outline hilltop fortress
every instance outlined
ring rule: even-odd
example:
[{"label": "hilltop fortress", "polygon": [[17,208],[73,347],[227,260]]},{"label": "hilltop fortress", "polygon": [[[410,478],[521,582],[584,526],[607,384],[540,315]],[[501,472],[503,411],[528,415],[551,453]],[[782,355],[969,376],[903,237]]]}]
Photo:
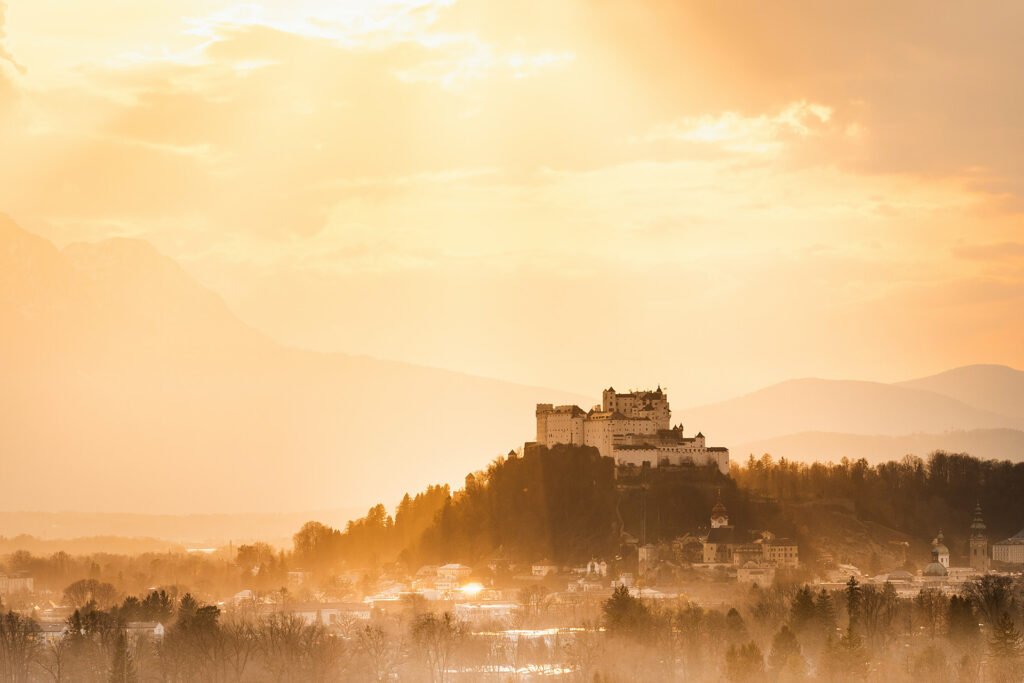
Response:
[{"label": "hilltop fortress", "polygon": [[538,404],[536,410],[536,443],[540,445],[569,444],[593,446],[604,456],[613,457],[619,466],[648,466],[653,467],[715,464],[724,475],[729,471],[729,453],[727,448],[706,446],[704,434],[700,433],[693,437],[685,437],[682,424],[672,427],[670,423],[671,413],[666,392],[659,387],[653,391],[635,391],[620,395],[612,387],[603,391],[603,403],[587,412],[575,405]]}]

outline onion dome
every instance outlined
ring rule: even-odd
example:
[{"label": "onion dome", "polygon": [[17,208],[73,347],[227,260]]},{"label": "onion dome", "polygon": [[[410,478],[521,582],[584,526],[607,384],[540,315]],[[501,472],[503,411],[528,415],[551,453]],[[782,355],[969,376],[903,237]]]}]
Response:
[{"label": "onion dome", "polygon": [[933,548],[932,553],[932,562],[925,567],[923,571],[923,576],[928,577],[944,577],[948,576],[948,570],[938,561],[939,553],[938,548]]}]

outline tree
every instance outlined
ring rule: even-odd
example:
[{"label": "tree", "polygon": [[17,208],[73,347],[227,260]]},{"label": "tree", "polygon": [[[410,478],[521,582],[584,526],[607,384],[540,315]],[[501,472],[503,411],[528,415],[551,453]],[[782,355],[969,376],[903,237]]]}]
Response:
[{"label": "tree", "polygon": [[797,590],[792,600],[790,611],[790,622],[795,630],[799,632],[814,620],[816,615],[814,596],[809,586],[805,584],[803,587]]},{"label": "tree", "polygon": [[726,654],[726,676],[731,681],[740,682],[761,680],[765,674],[763,654],[754,641],[745,644],[730,646]]},{"label": "tree", "polygon": [[989,642],[992,655],[998,659],[1014,659],[1019,656],[1022,642],[1022,635],[1017,629],[1013,620],[1007,612],[1003,612],[992,628],[992,634]]},{"label": "tree", "polygon": [[967,582],[963,585],[962,595],[970,601],[978,615],[993,627],[1000,621],[1002,615],[1008,611],[1013,592],[1013,580],[1011,576],[987,574],[975,580]]},{"label": "tree", "polygon": [[897,613],[899,602],[895,589],[891,583],[886,582],[880,591],[874,586],[868,586],[861,588],[860,604],[860,621],[869,644],[873,647],[888,634]]},{"label": "tree", "polygon": [[919,621],[922,622],[930,638],[934,639],[941,629],[942,624],[949,609],[945,596],[938,590],[934,588],[922,588],[913,601],[913,610]]},{"label": "tree", "polygon": [[784,670],[804,669],[804,664],[801,649],[796,637],[787,625],[783,625],[773,638],[772,645],[768,660],[769,666],[777,675]]},{"label": "tree", "polygon": [[109,679],[110,683],[135,683],[137,680],[137,671],[132,657],[128,647],[127,638],[124,630],[120,630],[115,643],[113,655],[110,667],[110,672]]},{"label": "tree", "polygon": [[393,679],[397,674],[398,667],[402,657],[402,644],[391,638],[382,628],[375,626],[367,626],[358,632],[357,641],[358,651],[364,656],[367,662],[367,669],[374,683],[384,683]]},{"label": "tree", "polygon": [[66,587],[64,591],[65,601],[75,608],[83,608],[91,602],[101,609],[107,609],[115,604],[118,598],[118,591],[112,584],[98,581],[95,577],[76,581]]},{"label": "tree", "polygon": [[455,655],[465,636],[464,628],[450,613],[446,612],[440,616],[430,613],[423,614],[416,618],[412,626],[412,638],[423,654],[433,683],[443,683],[448,680],[448,670]]},{"label": "tree", "polygon": [[14,612],[0,614],[0,680],[17,683],[28,680],[30,666],[36,656],[38,643],[36,639],[37,626],[33,620],[22,616]]},{"label": "tree", "polygon": [[862,594],[862,590],[856,577],[851,575],[847,583],[844,591],[847,605],[848,621],[848,630],[853,630],[857,627],[861,614]]},{"label": "tree", "polygon": [[831,634],[836,630],[837,619],[835,605],[831,595],[823,587],[818,594],[815,603],[815,617],[822,632]]},{"label": "tree", "polygon": [[867,670],[867,656],[860,637],[856,632],[848,628],[847,632],[836,641],[831,641],[825,653],[825,668],[829,675],[830,680],[839,680],[853,678],[862,678]]},{"label": "tree", "polygon": [[971,601],[965,597],[953,596],[949,600],[947,621],[949,638],[962,642],[975,638],[979,634],[978,622]]},{"label": "tree", "polygon": [[626,586],[619,586],[614,591],[612,596],[603,604],[603,610],[605,626],[611,634],[637,636],[641,635],[650,627],[650,613],[648,609],[639,599],[632,596]]}]

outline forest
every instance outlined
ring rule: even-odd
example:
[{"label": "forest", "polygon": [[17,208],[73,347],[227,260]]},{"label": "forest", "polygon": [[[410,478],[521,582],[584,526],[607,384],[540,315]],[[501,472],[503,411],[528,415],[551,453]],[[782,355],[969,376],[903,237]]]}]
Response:
[{"label": "forest", "polygon": [[615,474],[611,460],[586,447],[555,446],[497,459],[485,471],[466,476],[465,488],[452,492],[445,486],[432,486],[414,497],[405,496],[392,517],[382,504],[341,530],[310,522],[295,535],[295,560],[310,567],[346,565],[364,567],[400,560],[411,565],[456,561],[472,564],[498,555],[512,562],[531,562],[546,559],[561,563],[585,562],[594,556],[616,553],[622,530],[641,542],[664,542],[686,533],[698,533],[707,526],[710,508],[719,498],[728,508],[731,522],[741,531],[769,529],[813,546],[817,539],[806,537],[800,517],[807,503],[852,509],[852,516],[918,541],[919,560],[927,562],[925,545],[941,528],[951,549],[965,546],[974,505],[981,501],[991,542],[1014,535],[1024,524],[1024,464],[980,459],[964,454],[934,453],[926,459],[911,456],[873,466],[862,460],[806,464],[764,456],[733,465],[728,478],[711,468],[644,468]]}]

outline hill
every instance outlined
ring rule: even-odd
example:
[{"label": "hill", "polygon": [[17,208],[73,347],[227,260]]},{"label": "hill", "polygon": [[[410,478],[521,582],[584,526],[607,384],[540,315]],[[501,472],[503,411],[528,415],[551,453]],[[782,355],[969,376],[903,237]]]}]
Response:
[{"label": "hill", "polygon": [[715,442],[734,448],[739,445],[804,432],[828,432],[841,434],[899,436],[914,433],[941,433],[946,431],[1021,427],[1022,420],[973,406],[951,397],[918,388],[872,382],[841,380],[801,379],[785,382],[730,400],[685,411],[682,415],[685,424],[701,430]]},{"label": "hill", "polygon": [[899,386],[929,391],[946,396],[982,409],[1019,419],[1024,419],[1024,372],[1003,365],[971,365],[953,369],[931,376],[901,383]]},{"label": "hill", "polygon": [[5,469],[0,491],[3,509],[133,511],[146,513],[279,512],[367,505],[376,496],[395,497],[435,480],[460,481],[462,473],[513,447],[533,433],[532,405],[540,400],[589,404],[586,397],[402,363],[340,354],[314,353],[283,347],[241,323],[218,297],[145,242],[123,238],[61,249],[0,217],[0,437]]},{"label": "hill", "polygon": [[775,456],[804,461],[838,461],[844,457],[854,460],[862,458],[874,464],[890,460],[897,460],[908,454],[924,458],[935,451],[962,452],[984,459],[1024,461],[1024,431],[1009,429],[955,430],[940,434],[915,434],[900,436],[889,436],[846,434],[823,432],[805,432],[745,443],[734,448],[732,456],[735,461],[751,454],[758,456],[767,453]]}]

